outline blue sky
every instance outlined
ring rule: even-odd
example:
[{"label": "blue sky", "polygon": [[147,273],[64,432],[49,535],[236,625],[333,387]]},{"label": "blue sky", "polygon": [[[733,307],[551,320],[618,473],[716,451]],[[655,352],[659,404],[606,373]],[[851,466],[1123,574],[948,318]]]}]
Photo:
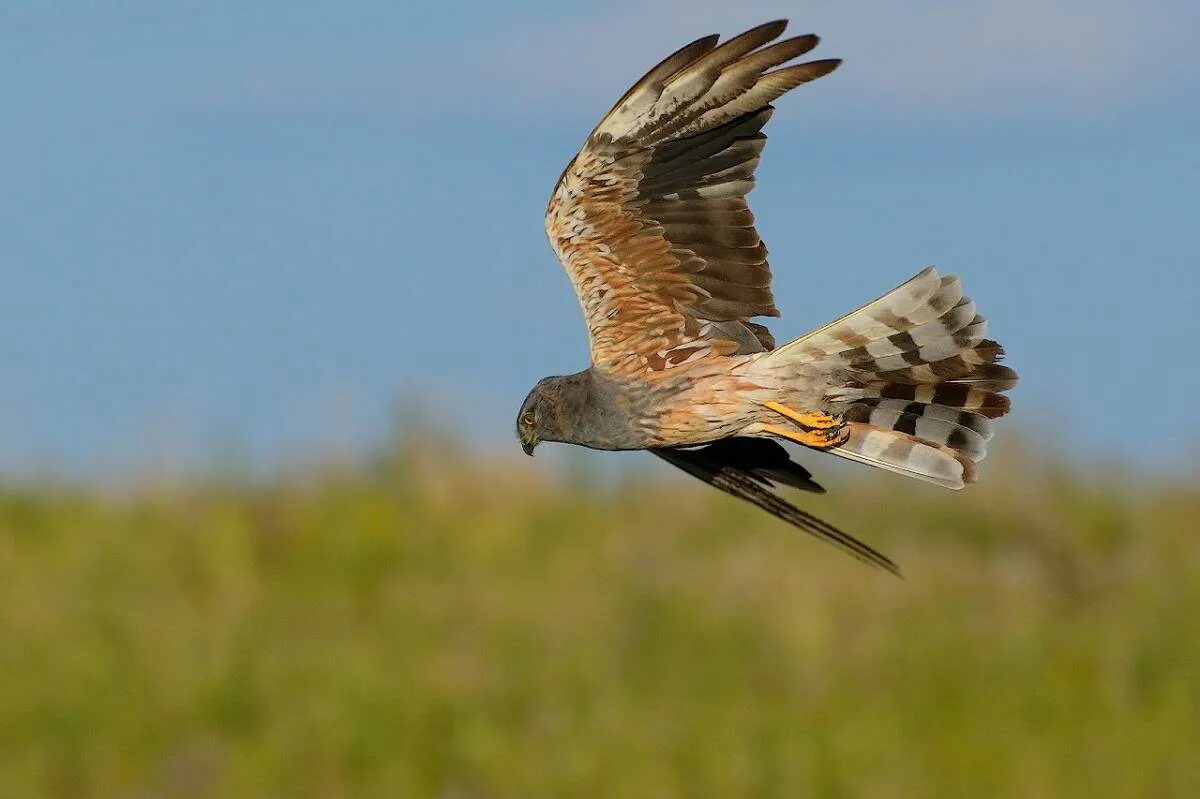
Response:
[{"label": "blue sky", "polygon": [[511,421],[527,389],[539,376],[582,369],[588,353],[575,299],[543,236],[541,214],[554,180],[603,111],[658,58],[699,34],[736,32],[776,16],[791,17],[793,33],[822,33],[819,57],[845,57],[843,69],[780,100],[753,203],[771,252],[782,319],[772,323],[778,339],[792,338],[901,282],[929,262],[962,276],[1023,378],[1011,423],[1081,459],[1114,454],[1143,465],[1195,463],[1200,449],[1199,378],[1190,361],[1200,330],[1195,314],[1200,291],[1200,60],[1187,36],[1200,27],[1200,8],[1191,1],[991,0],[953,4],[719,2],[541,4],[113,2],[8,2],[0,10],[0,170],[7,188],[0,200],[0,469],[10,474],[56,471],[90,474],[201,462],[232,452],[262,468],[328,452],[354,452],[385,441],[400,409],[418,398],[480,447],[515,450]]}]

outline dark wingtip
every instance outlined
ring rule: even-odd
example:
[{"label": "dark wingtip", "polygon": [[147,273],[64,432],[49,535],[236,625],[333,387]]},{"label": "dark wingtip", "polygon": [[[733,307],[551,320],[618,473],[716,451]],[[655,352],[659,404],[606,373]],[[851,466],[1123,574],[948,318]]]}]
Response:
[{"label": "dark wingtip", "polygon": [[830,74],[842,65],[844,59],[838,58],[833,58],[829,59],[823,59],[806,63],[809,65],[817,67],[821,77]]},{"label": "dark wingtip", "polygon": [[767,31],[771,31],[770,38],[773,39],[781,35],[786,29],[789,23],[787,18],[779,18],[762,24],[753,28],[747,32]]},{"label": "dark wingtip", "polygon": [[734,446],[746,447],[745,439],[728,439],[698,450],[666,449],[653,449],[649,451],[722,491],[752,503],[778,518],[834,546],[863,563],[880,568],[902,578],[900,567],[892,560],[864,542],[792,504],[762,485],[763,478],[736,461],[731,461],[729,447]]}]

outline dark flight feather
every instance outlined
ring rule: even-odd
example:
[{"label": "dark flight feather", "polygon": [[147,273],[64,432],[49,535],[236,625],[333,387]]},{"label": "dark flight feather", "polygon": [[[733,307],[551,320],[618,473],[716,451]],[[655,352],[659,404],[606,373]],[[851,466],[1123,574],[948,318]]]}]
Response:
[{"label": "dark flight feather", "polygon": [[750,502],[784,521],[829,543],[861,561],[901,576],[899,566],[886,556],[850,535],[796,507],[769,490],[775,482],[810,491],[823,492],[822,488],[812,480],[807,470],[791,461],[785,449],[778,443],[766,439],[730,438],[696,449],[670,448],[650,449],[652,453],[703,481],[733,496]]}]

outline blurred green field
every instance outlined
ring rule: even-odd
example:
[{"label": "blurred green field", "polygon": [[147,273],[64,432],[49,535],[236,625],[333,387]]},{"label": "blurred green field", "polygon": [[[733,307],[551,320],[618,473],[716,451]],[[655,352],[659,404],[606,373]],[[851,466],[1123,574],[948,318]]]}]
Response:
[{"label": "blurred green field", "polygon": [[801,497],[805,506],[876,544],[902,562],[905,581],[868,568],[644,456],[636,477],[596,481],[574,470],[555,480],[515,461],[468,458],[432,442],[413,443],[375,464],[258,484],[213,480],[118,492],[51,487],[0,490],[0,797],[496,797],[1200,797],[1200,479],[1154,480],[1078,471],[1014,454],[987,462],[982,483],[959,495],[860,470],[839,477],[828,497]]}]

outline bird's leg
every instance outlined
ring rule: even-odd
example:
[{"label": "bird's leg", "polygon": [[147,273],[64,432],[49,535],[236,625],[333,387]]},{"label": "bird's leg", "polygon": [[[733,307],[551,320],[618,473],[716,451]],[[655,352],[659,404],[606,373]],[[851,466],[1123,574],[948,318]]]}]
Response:
[{"label": "bird's leg", "polygon": [[768,401],[761,404],[771,410],[792,420],[807,430],[822,430],[839,427],[843,424],[838,418],[826,413],[819,411],[800,412],[774,401]]},{"label": "bird's leg", "polygon": [[849,436],[849,429],[846,423],[834,416],[820,411],[799,412],[774,401],[767,401],[763,406],[793,421],[800,429],[775,425],[761,425],[764,431],[816,449],[827,449],[844,443]]},{"label": "bird's leg", "polygon": [[761,424],[760,430],[803,445],[807,447],[818,449],[829,449],[844,443],[849,436],[849,429],[845,427],[825,430],[803,431],[794,428],[777,425]]}]

